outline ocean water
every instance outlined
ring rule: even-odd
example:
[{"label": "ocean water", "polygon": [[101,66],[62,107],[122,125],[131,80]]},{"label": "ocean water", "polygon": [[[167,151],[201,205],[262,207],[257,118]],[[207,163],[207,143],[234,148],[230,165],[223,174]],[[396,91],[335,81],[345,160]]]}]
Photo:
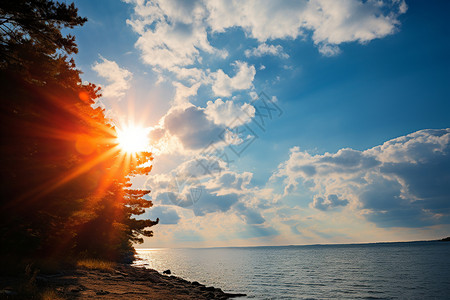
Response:
[{"label": "ocean water", "polygon": [[260,247],[188,249],[138,249],[138,260],[136,264],[162,271],[170,269],[172,274],[188,280],[218,287],[227,292],[246,293],[248,299],[450,299],[450,242],[414,242],[410,243],[388,243],[372,244]]}]

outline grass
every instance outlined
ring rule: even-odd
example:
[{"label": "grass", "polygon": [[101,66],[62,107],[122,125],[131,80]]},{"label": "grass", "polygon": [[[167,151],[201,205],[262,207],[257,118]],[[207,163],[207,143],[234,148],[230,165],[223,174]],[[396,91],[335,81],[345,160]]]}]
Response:
[{"label": "grass", "polygon": [[87,269],[99,270],[108,271],[113,271],[114,269],[115,263],[110,261],[106,261],[97,259],[82,259],[77,262],[77,266],[86,268]]},{"label": "grass", "polygon": [[54,290],[45,290],[41,295],[41,300],[64,300],[66,299],[62,297]]}]

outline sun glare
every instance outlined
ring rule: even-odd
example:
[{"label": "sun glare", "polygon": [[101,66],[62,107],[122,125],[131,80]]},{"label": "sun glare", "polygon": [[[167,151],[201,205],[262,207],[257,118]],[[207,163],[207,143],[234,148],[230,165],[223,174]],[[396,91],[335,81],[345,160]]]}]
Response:
[{"label": "sun glare", "polygon": [[135,153],[147,150],[149,144],[148,133],[146,129],[141,127],[128,126],[117,130],[117,140],[118,144],[122,151],[129,153]]}]

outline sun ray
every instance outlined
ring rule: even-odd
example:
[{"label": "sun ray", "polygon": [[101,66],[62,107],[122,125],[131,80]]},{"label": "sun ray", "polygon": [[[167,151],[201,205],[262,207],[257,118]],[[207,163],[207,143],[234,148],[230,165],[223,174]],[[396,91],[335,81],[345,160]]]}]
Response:
[{"label": "sun ray", "polygon": [[21,199],[25,199],[31,197],[36,200],[50,193],[55,190],[59,187],[67,183],[81,175],[100,163],[115,155],[118,151],[120,150],[116,147],[110,149],[106,152],[99,156],[69,171],[59,179],[60,178],[56,179],[52,182],[47,183],[47,184],[28,191],[18,198],[18,202]]}]

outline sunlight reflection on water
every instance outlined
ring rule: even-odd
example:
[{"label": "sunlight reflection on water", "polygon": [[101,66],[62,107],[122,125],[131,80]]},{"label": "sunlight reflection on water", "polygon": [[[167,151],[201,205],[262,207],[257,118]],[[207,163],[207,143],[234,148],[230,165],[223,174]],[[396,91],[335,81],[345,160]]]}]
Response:
[{"label": "sunlight reflection on water", "polygon": [[196,249],[137,249],[140,260],[136,264],[162,271],[168,269],[175,275],[191,281],[195,281],[221,288],[225,291],[246,293],[250,298],[263,299],[356,299],[389,299],[402,298],[415,299],[446,298],[450,285],[450,243],[428,242],[419,243],[402,243],[355,245],[299,246],[272,247],[224,248]]}]

